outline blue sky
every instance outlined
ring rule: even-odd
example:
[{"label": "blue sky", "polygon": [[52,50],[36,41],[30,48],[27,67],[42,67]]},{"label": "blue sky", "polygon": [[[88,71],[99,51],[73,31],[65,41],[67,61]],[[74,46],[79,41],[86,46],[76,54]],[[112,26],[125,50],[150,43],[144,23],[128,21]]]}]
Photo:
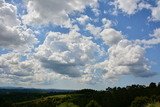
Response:
[{"label": "blue sky", "polygon": [[20,86],[24,87],[47,88],[70,89],[80,89],[84,88],[103,89],[107,87],[124,86],[134,84],[148,84],[151,82],[160,82],[159,75],[160,65],[160,17],[158,13],[160,12],[160,0],[128,0],[127,2],[124,0],[71,0],[67,1],[63,0],[59,1],[53,0],[45,0],[47,1],[39,0],[36,1],[32,0],[25,1],[19,0],[0,0],[0,77],[1,86]]}]

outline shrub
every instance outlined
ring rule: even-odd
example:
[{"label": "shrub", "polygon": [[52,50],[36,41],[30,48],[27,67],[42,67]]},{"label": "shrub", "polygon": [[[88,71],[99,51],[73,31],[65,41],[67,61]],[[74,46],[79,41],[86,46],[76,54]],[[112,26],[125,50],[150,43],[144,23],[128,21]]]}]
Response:
[{"label": "shrub", "polygon": [[147,97],[136,97],[134,101],[132,101],[131,106],[132,107],[145,107],[146,104],[150,103],[150,99]]}]

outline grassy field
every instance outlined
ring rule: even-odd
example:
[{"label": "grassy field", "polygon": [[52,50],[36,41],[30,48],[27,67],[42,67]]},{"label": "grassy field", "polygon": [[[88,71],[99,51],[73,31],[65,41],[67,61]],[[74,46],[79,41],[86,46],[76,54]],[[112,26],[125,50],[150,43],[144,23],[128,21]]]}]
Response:
[{"label": "grassy field", "polygon": [[146,107],[160,107],[160,102],[155,102],[157,103],[148,104]]},{"label": "grassy field", "polygon": [[18,103],[14,103],[13,105],[17,107],[39,107],[37,106],[41,105],[41,107],[46,106],[44,107],[50,106],[54,106],[52,107],[62,104],[64,102],[72,102],[76,101],[77,103],[77,99],[81,97],[79,96],[84,96],[81,94],[65,94],[61,95],[56,95],[45,97],[44,97],[37,99],[29,101],[26,101]]}]

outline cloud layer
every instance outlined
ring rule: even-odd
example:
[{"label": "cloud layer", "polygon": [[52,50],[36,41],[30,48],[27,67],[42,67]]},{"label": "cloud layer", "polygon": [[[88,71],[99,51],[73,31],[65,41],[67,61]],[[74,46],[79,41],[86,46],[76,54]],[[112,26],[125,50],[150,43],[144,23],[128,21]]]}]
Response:
[{"label": "cloud layer", "polygon": [[[123,75],[132,75],[136,77],[147,77],[155,75],[155,73],[151,71],[151,61],[146,56],[146,50],[152,47],[152,46],[160,44],[160,28],[154,29],[152,33],[145,36],[150,36],[146,39],[135,39],[129,40],[126,35],[124,35],[122,31],[116,29],[119,29],[114,22],[103,15],[98,6],[100,1],[94,0],[83,0],[79,1],[71,0],[67,1],[63,0],[58,1],[54,0],[27,0],[24,4],[25,10],[24,14],[20,15],[16,6],[10,3],[6,3],[5,1],[0,1],[0,73],[0,83],[23,84],[48,84],[58,80],[74,79],[81,82],[94,84],[103,81],[111,80]],[[155,6],[153,6],[148,3],[141,0],[113,0],[111,4],[115,7],[116,11],[120,10],[122,14],[133,15],[137,12],[145,9],[150,11],[150,17],[146,20],[155,22],[160,20],[159,11],[160,13],[160,1],[157,0]],[[84,10],[87,8],[91,9],[88,13]],[[128,30],[132,30],[131,26]],[[37,43],[39,39],[40,43]]]}]

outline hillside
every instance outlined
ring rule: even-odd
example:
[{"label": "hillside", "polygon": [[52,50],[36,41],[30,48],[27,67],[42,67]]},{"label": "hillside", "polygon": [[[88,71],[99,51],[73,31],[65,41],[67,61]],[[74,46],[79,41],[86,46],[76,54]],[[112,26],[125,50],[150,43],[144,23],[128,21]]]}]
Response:
[{"label": "hillside", "polygon": [[111,88],[109,87],[102,91],[98,91],[89,89],[85,89],[77,91],[61,92],[52,93],[46,92],[40,91],[42,92],[29,92],[29,90],[25,92],[15,92],[15,90],[12,92],[10,89],[10,93],[0,93],[1,94],[0,99],[0,107],[155,107],[159,106],[160,98],[160,84],[156,85],[155,83],[151,83],[149,86],[139,85],[133,85],[121,88],[122,87],[117,87]]}]

